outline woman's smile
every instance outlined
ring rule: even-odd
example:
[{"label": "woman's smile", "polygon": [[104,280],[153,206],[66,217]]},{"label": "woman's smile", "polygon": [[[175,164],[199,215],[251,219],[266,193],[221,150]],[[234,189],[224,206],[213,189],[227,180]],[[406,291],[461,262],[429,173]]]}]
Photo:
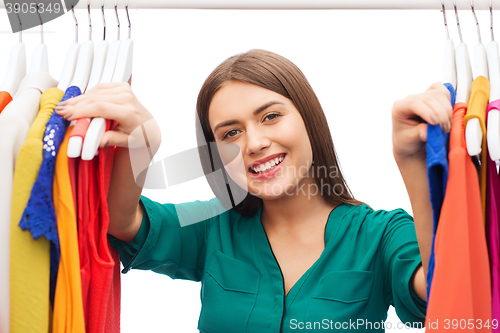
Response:
[{"label": "woman's smile", "polygon": [[254,163],[255,166],[250,166],[249,169],[250,175],[255,178],[262,179],[269,178],[275,175],[281,168],[283,163],[286,156],[286,153],[282,154],[278,154],[278,157],[271,159],[264,163]]}]

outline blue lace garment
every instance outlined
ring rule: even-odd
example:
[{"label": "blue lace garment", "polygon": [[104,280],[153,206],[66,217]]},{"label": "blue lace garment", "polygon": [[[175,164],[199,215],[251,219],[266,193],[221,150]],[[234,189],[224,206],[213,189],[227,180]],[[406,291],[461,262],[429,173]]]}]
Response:
[{"label": "blue lace garment", "polygon": [[[54,302],[55,290],[60,254],[60,247],[55,213],[53,201],[53,183],[56,158],[59,148],[64,138],[69,122],[55,112],[53,112],[47,123],[44,136],[43,159],[38,176],[31,192],[30,198],[21,218],[19,225],[23,230],[29,230],[35,240],[44,235],[51,243],[50,287],[50,299],[52,306]],[[62,101],[81,95],[80,89],[75,86],[71,86],[66,91]]]}]

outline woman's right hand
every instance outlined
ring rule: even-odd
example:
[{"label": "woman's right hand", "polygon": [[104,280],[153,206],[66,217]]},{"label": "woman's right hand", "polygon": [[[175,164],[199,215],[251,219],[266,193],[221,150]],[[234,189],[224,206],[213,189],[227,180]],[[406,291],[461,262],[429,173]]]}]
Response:
[{"label": "woman's right hand", "polygon": [[125,82],[121,83],[102,83],[97,85],[86,93],[77,97],[59,103],[55,110],[60,115],[69,121],[75,120],[79,118],[90,118],[99,117],[116,121],[119,124],[112,130],[105,132],[100,143],[101,148],[112,145],[121,147],[136,148],[146,145],[151,149],[153,155],[155,154],[161,142],[161,133],[158,125],[149,111],[137,99],[128,83]]},{"label": "woman's right hand", "polygon": [[109,224],[107,232],[117,238],[127,242],[132,240],[141,226],[143,211],[139,203],[145,176],[144,172],[148,167],[161,142],[161,135],[159,127],[153,117],[139,101],[133,93],[128,83],[105,83],[97,85],[85,94],[68,100],[58,105],[55,111],[69,121],[81,118],[88,118],[99,117],[115,121],[119,124],[112,130],[106,131],[100,143],[100,147],[111,146],[124,147],[115,151],[113,168],[108,197]]}]

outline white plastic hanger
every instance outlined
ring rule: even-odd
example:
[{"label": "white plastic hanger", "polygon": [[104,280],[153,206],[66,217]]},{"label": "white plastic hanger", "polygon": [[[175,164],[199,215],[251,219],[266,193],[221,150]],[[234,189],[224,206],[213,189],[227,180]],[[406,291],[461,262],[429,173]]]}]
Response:
[{"label": "white plastic hanger", "polygon": [[[481,153],[481,149],[483,134],[479,120],[476,118],[472,118],[467,122],[465,130],[466,141],[467,151],[470,156],[475,156]],[[480,34],[479,25],[475,12],[474,7],[471,0],[471,6],[476,22],[477,29],[478,33],[478,44],[475,48],[474,67],[473,74],[475,79],[480,76],[489,77],[488,72],[488,65],[486,51],[485,47],[482,43]]]},{"label": "white plastic hanger", "polygon": [[26,49],[24,44],[22,41],[22,26],[19,15],[17,12],[20,27],[19,34],[19,41],[11,50],[7,72],[5,79],[0,87],[0,91],[4,91],[9,93],[13,98],[16,93],[19,87],[21,81],[26,75],[27,70],[26,65]]},{"label": "white plastic hanger", "polygon": [[456,0],[453,0],[453,2],[460,42],[457,46],[456,51],[457,87],[456,103],[463,103],[468,104],[471,89],[472,79],[472,70],[467,45],[463,41],[461,31],[456,3]]},{"label": "white plastic hanger", "polygon": [[455,47],[452,39],[450,39],[445,10],[444,1],[441,1],[443,15],[444,17],[444,22],[447,38],[445,45],[443,62],[444,76],[444,83],[448,83],[452,85],[455,90],[457,86],[456,62],[455,57]]},{"label": "white plastic hanger", "polygon": [[[131,24],[128,11],[128,0],[127,0],[125,6],[129,27],[129,38],[121,42],[116,60],[116,64],[114,69],[114,73],[112,77],[112,82],[126,82],[130,79],[132,71],[133,49],[133,42],[131,38]],[[105,131],[105,119],[101,118],[94,118],[87,130],[82,150],[82,160],[92,160],[97,153],[99,146]],[[115,9],[117,16],[118,25],[119,27],[119,22],[116,4],[115,1]],[[103,73],[103,79],[108,79],[109,77],[104,77]],[[111,63],[110,66],[114,66]]]},{"label": "white plastic hanger", "polygon": [[[89,32],[89,40],[83,43],[79,52],[78,61],[74,77],[70,86],[75,86],[79,88],[82,93],[86,90],[89,80],[93,63],[94,53],[94,44],[92,40],[92,28],[90,12],[90,0],[88,2]],[[78,136],[69,137],[67,152],[67,156],[73,158],[79,157],[82,146],[82,138]],[[75,121],[71,122],[73,126],[76,121]]]},{"label": "white plastic hanger", "polygon": [[90,0],[88,0],[89,31],[89,40],[82,43],[78,56],[78,60],[71,86],[75,86],[80,88],[81,92],[84,92],[88,84],[92,67],[94,54],[94,44],[92,40],[92,27],[90,13]]},{"label": "white plastic hanger", "polygon": [[77,66],[78,56],[79,56],[80,44],[78,44],[78,22],[72,5],[72,12],[75,22],[75,42],[70,47],[67,54],[59,82],[58,87],[61,91],[65,92],[68,87],[69,87],[74,76],[75,70]]},{"label": "white plastic hanger", "polygon": [[40,15],[38,7],[38,0],[37,3],[37,12],[40,20],[41,38],[41,44],[35,47],[32,53],[30,67],[30,73],[39,72],[49,72],[48,51],[47,47],[44,43],[43,38],[43,22]]},{"label": "white plastic hanger", "polygon": [[106,40],[106,25],[104,13],[104,0],[102,0],[101,8],[103,21],[104,31],[103,39],[97,46],[94,57],[94,61],[88,85],[86,91],[91,89],[100,82],[103,73],[104,67],[107,57],[109,47],[109,43]]},{"label": "white plastic hanger", "polygon": [[[490,80],[490,102],[500,99],[500,63],[498,42],[497,44],[494,40],[493,27],[493,19],[492,0],[489,1],[491,23],[490,27],[491,35],[491,41],[487,47],[488,64]],[[495,161],[500,159],[500,110],[493,109],[488,112],[487,127],[487,142],[490,158]]]},{"label": "white plastic hanger", "polygon": [[120,35],[120,23],[118,15],[117,6],[117,0],[115,0],[115,7],[114,5],[116,15],[117,23],[117,29],[118,33],[117,35],[117,39],[111,43],[109,47],[108,54],[104,68],[101,78],[100,83],[105,83],[112,82],[113,77],[115,69],[117,62],[118,55],[121,44]]},{"label": "white plastic hanger", "polygon": [[122,41],[118,55],[115,69],[113,77],[111,82],[128,82],[132,74],[133,54],[133,41],[131,38],[131,27],[128,10],[128,0],[127,0],[125,8],[129,24],[128,28],[128,38]]}]

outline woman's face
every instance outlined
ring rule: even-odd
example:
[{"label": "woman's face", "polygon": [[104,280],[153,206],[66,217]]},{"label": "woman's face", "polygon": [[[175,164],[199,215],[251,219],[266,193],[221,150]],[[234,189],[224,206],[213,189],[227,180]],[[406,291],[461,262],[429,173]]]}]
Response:
[{"label": "woman's face", "polygon": [[[219,148],[219,152],[226,169],[232,179],[241,187],[247,190],[253,195],[263,199],[276,199],[285,195],[294,195],[299,184],[307,177],[311,177],[308,172],[312,163],[312,150],[305,126],[301,116],[291,101],[283,96],[270,90],[251,84],[234,81],[229,81],[213,97],[209,110],[209,122]],[[235,155],[231,144],[236,144],[239,148],[240,153],[236,159],[232,160]]]}]

